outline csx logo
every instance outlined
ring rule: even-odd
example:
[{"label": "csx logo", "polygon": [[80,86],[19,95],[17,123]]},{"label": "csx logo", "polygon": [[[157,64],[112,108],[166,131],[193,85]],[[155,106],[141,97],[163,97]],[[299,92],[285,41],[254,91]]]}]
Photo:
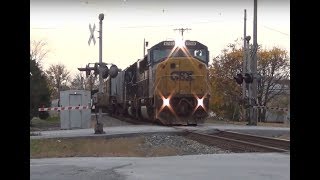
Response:
[{"label": "csx logo", "polygon": [[191,71],[173,71],[171,74],[171,79],[175,81],[178,80],[186,81],[190,81],[193,80],[192,76],[193,72]]}]

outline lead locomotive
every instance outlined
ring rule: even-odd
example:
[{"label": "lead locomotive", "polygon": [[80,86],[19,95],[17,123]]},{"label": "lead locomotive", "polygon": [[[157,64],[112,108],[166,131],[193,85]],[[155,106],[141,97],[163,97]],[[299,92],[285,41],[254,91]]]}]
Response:
[{"label": "lead locomotive", "polygon": [[142,59],[137,61],[124,70],[120,72],[116,78],[108,78],[105,82],[105,86],[104,91],[109,112],[113,115],[129,115],[138,120],[156,121],[166,125],[195,125],[199,123],[203,123],[208,114],[207,112],[209,101],[208,70],[209,52],[207,46],[195,41],[186,40],[179,43],[174,41],[163,41],[155,45],[149,49],[147,55]]}]

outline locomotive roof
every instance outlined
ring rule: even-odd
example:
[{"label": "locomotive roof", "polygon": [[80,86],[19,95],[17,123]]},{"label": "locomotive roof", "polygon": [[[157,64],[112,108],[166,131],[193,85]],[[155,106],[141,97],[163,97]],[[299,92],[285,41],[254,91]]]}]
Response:
[{"label": "locomotive roof", "polygon": [[[157,44],[151,47],[150,50],[155,49],[160,49],[173,48],[175,45],[175,41],[171,40],[172,41],[164,41],[160,42]],[[197,41],[194,41],[186,40],[185,43],[187,47],[192,47],[208,49],[207,46]]]}]

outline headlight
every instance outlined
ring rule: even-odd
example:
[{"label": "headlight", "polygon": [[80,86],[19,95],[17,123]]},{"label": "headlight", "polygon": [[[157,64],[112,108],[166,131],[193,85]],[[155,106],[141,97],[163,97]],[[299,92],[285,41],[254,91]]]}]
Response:
[{"label": "headlight", "polygon": [[181,48],[185,47],[185,41],[183,39],[177,38],[175,41],[175,46]]},{"label": "headlight", "polygon": [[171,100],[168,98],[163,98],[163,105],[164,107],[167,106],[169,107],[170,105],[169,101]]},{"label": "headlight", "polygon": [[198,102],[197,107],[202,106],[200,107],[204,107],[203,102],[203,98],[199,99],[197,99]]}]

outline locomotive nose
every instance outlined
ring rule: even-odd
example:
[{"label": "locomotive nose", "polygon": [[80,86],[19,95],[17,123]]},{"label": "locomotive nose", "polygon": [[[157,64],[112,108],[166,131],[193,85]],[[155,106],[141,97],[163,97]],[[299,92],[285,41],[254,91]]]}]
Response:
[{"label": "locomotive nose", "polygon": [[186,99],[181,99],[177,106],[177,114],[182,116],[186,116],[190,115],[190,114],[192,111],[192,106],[191,102],[190,102]]}]

